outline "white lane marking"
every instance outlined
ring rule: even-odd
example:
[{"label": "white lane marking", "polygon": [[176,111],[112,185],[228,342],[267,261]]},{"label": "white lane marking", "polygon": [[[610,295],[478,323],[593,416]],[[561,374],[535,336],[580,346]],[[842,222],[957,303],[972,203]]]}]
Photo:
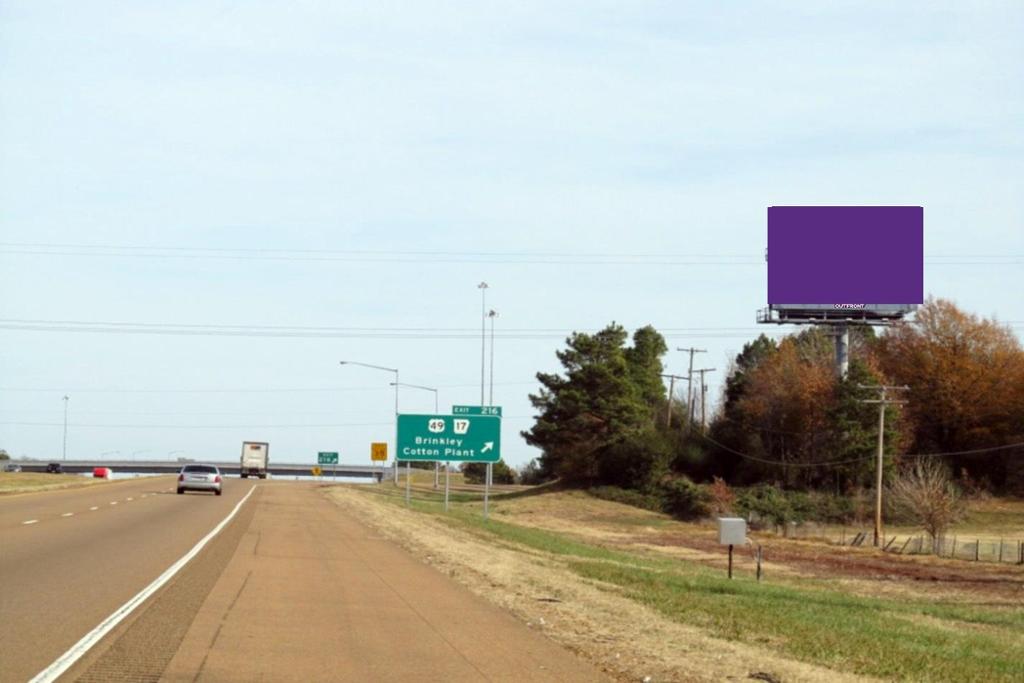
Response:
[{"label": "white lane marking", "polygon": [[224,519],[189,551],[166,570],[156,580],[119,608],[50,665],[32,679],[29,683],[49,683],[55,680],[95,645],[99,641],[150,596],[158,590],[187,564],[192,559],[229,523],[259,485],[255,485]]},{"label": "white lane marking", "polygon": [[60,516],[63,517],[70,517],[74,515],[74,513],[70,512],[66,513],[64,513]]},{"label": "white lane marking", "polygon": [[131,497],[127,498],[127,501],[131,501],[135,500]]},{"label": "white lane marking", "polygon": [[38,522],[38,520],[34,519],[33,520],[29,520],[25,521],[22,522],[23,525],[29,525],[34,524]]},{"label": "white lane marking", "polygon": [[94,506],[89,508],[90,511],[95,511],[99,509],[98,506]]},{"label": "white lane marking", "polygon": [[116,505],[119,503],[116,501],[111,501],[109,504],[112,506]]}]

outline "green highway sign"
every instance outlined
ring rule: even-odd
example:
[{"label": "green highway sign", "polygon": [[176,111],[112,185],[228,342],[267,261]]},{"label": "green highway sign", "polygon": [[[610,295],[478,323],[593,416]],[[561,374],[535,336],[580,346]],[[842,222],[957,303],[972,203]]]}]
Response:
[{"label": "green highway sign", "polygon": [[318,464],[322,465],[325,464],[338,464],[338,460],[339,454],[336,452],[318,452]]},{"label": "green highway sign", "polygon": [[496,416],[466,415],[398,415],[397,461],[436,461],[497,462],[500,458],[500,418]]},{"label": "green highway sign", "polygon": [[473,406],[455,405],[451,408],[454,415],[489,415],[502,417],[502,408],[498,406]]}]

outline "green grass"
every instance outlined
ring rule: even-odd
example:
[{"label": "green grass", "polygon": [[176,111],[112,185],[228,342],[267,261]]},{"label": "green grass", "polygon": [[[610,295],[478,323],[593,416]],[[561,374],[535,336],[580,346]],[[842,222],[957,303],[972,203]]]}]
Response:
[{"label": "green grass", "polygon": [[[891,601],[857,597],[834,590],[803,590],[787,586],[754,583],[748,579],[732,580],[698,571],[660,571],[649,567],[614,565],[608,563],[576,561],[570,565],[580,576],[618,586],[629,597],[675,620],[697,626],[717,636],[753,644],[766,643],[799,660],[873,676],[932,681],[967,681],[1024,680],[1024,661],[1020,660],[1022,612],[989,613],[976,609],[939,608],[915,601]],[[943,625],[912,621],[913,615],[927,616],[947,622]],[[988,624],[985,630],[964,628],[964,624]]]},{"label": "green grass", "polygon": [[[933,681],[1024,681],[1024,660],[1019,656],[1024,638],[1024,611],[1019,604],[1011,607],[965,606],[913,599],[873,599],[845,593],[826,581],[790,579],[758,583],[744,577],[729,581],[721,572],[696,563],[610,549],[569,538],[564,535],[495,519],[483,520],[479,507],[453,506],[446,515],[438,496],[419,491],[410,508],[435,517],[502,546],[528,549],[560,558],[581,578],[597,582],[655,610],[673,620],[700,628],[715,636],[769,648],[795,659],[839,670],[891,679]],[[380,491],[389,503],[404,506],[404,490]]]}]

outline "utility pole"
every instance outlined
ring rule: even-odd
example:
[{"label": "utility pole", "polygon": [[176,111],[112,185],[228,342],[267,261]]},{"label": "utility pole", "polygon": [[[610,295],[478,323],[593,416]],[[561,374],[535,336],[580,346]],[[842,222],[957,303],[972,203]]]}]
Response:
[{"label": "utility pole", "polygon": [[858,384],[858,388],[870,390],[879,392],[879,399],[860,400],[861,404],[879,404],[879,417],[876,470],[876,492],[875,519],[873,537],[873,546],[880,547],[882,535],[882,490],[883,466],[885,409],[888,405],[903,404],[908,402],[904,400],[895,400],[887,398],[887,391],[909,391],[909,386],[864,385]]},{"label": "utility pole", "polygon": [[63,395],[64,407],[64,419],[63,442],[62,460],[66,460],[67,434],[68,410],[69,395]]},{"label": "utility pole", "polygon": [[484,407],[485,389],[485,372],[486,332],[486,308],[485,303],[488,284],[482,281],[478,286],[481,291],[481,389],[480,405]]},{"label": "utility pole", "polygon": [[678,351],[688,352],[690,356],[689,361],[688,378],[688,395],[687,404],[688,428],[692,428],[693,415],[692,404],[692,388],[693,366],[693,357],[695,353],[702,353],[708,351],[704,349],[688,348],[677,348]]},{"label": "utility pole", "polygon": [[676,379],[688,379],[687,377],[670,374],[662,374],[661,377],[670,379],[670,384],[668,396],[668,402],[666,414],[666,426],[671,428],[672,415],[671,411],[674,394],[674,384]]},{"label": "utility pole", "polygon": [[717,370],[714,368],[702,368],[695,371],[700,373],[701,397],[701,433],[704,433],[705,429],[705,404],[706,390],[707,386],[704,381],[706,372],[712,372]]}]

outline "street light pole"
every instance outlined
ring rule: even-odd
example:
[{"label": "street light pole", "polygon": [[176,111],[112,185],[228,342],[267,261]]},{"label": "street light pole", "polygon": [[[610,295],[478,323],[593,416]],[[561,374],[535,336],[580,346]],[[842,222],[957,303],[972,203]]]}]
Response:
[{"label": "street light pole", "polygon": [[484,406],[485,365],[485,352],[486,340],[485,336],[486,312],[486,307],[485,303],[488,286],[487,282],[482,282],[477,286],[481,291],[482,298],[481,301],[481,394],[480,405]]},{"label": "street light pole", "polygon": [[[434,415],[438,414],[438,389],[436,388],[419,385],[404,383],[400,385],[409,388],[421,389],[422,390],[434,392]],[[435,468],[434,489],[438,488],[439,478],[439,461],[435,461]],[[409,486],[408,480],[409,474],[407,462],[407,504],[409,501],[408,490]]]},{"label": "street light pole", "polygon": [[395,388],[394,404],[395,422],[395,439],[394,480],[395,487],[398,485],[397,434],[397,426],[399,405],[398,401],[399,383],[399,369],[353,361],[339,361],[339,365],[352,365],[394,373],[395,379],[393,384]]},{"label": "street light pole", "polygon": [[490,385],[488,405],[493,407],[494,369],[494,332],[495,320],[498,315],[497,311],[491,309],[487,315],[491,322],[490,337]]},{"label": "street light pole", "polygon": [[67,436],[68,408],[69,395],[63,395],[64,407],[64,418],[63,441],[62,460],[66,460]]}]

